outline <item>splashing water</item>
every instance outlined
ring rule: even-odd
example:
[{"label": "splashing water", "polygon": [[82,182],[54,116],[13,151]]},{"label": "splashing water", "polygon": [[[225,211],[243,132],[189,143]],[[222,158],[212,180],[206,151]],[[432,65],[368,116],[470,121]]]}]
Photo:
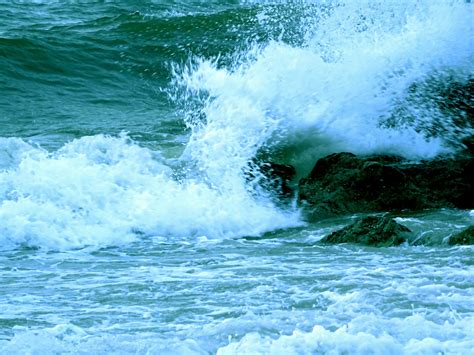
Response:
[{"label": "splashing water", "polygon": [[[397,221],[407,226],[422,245],[404,245],[394,248],[374,248],[357,245],[323,245],[318,242],[323,236],[351,222],[357,215],[303,224],[295,207],[274,202],[270,193],[248,178],[259,173],[250,169],[264,162],[291,163],[303,177],[320,156],[343,150],[361,154],[390,153],[416,160],[456,152],[462,138],[472,133],[473,42],[472,5],[461,1],[408,2],[340,1],[210,1],[155,1],[149,2],[126,1],[60,5],[47,1],[0,3],[0,263],[0,353],[194,353],[198,354],[271,353],[471,353],[474,343],[472,246],[447,246],[447,238],[473,223],[474,211],[439,210],[400,215]],[[166,102],[166,93],[172,93],[175,101]]]},{"label": "splashing water", "polygon": [[7,153],[11,151],[11,166],[0,174],[0,219],[2,223],[0,230],[2,248],[23,244],[63,249],[82,247],[88,245],[104,246],[121,244],[135,240],[136,233],[186,238],[190,236],[204,236],[212,238],[257,235],[277,227],[288,227],[299,223],[296,214],[280,212],[269,202],[265,204],[252,199],[243,188],[243,183],[236,188],[223,188],[210,186],[204,182],[192,179],[181,182],[174,181],[171,171],[154,152],[134,144],[125,136],[118,138],[95,136],[73,141],[54,153],[49,153],[18,140],[4,139],[0,143]]},{"label": "splashing water", "polygon": [[[329,6],[310,6],[304,13],[305,33],[302,44],[296,46],[277,39],[262,45],[254,45],[243,55],[237,52],[233,66],[223,68],[217,60],[199,59],[196,65],[185,68],[171,83],[186,90],[185,100],[199,101],[200,110],[189,113],[186,119],[191,134],[180,160],[185,166],[183,177],[176,178],[172,165],[157,153],[137,145],[125,137],[113,138],[101,135],[74,140],[55,152],[50,153],[15,139],[2,139],[2,150],[8,158],[2,163],[0,216],[3,245],[22,244],[63,248],[90,245],[110,245],[134,240],[137,234],[182,236],[231,237],[260,234],[267,231],[300,225],[297,211],[283,211],[247,182],[245,172],[251,160],[258,158],[294,164],[301,176],[311,169],[317,158],[336,151],[349,151],[360,154],[391,153],[414,159],[434,157],[453,150],[446,142],[453,141],[450,118],[434,120],[430,110],[414,106],[415,117],[410,122],[389,127],[382,125],[385,119],[396,112],[400,104],[411,104],[405,98],[411,85],[437,73],[449,70],[465,80],[473,63],[471,10],[461,3],[411,4],[368,5],[338,4]],[[430,119],[443,123],[445,135],[428,138],[422,127]],[[265,27],[267,19],[264,7],[258,18]]]},{"label": "splashing water", "polygon": [[[443,115],[429,103],[424,107],[411,107],[412,123],[388,128],[382,124],[389,116],[397,113],[400,105],[409,107],[412,103],[406,99],[413,83],[426,81],[431,75],[441,75],[445,71],[455,74],[462,83],[472,76],[474,32],[471,21],[471,8],[466,9],[463,3],[451,4],[438,3],[432,4],[371,4],[364,6],[353,4],[340,4],[326,8],[317,7],[316,13],[304,20],[308,27],[304,44],[298,48],[276,40],[264,46],[254,46],[247,54],[248,59],[230,69],[219,67],[216,61],[200,60],[194,68],[189,68],[181,78],[188,92],[209,94],[202,110],[206,124],[191,122],[195,129],[186,150],[187,154],[205,170],[212,181],[218,182],[229,177],[221,171],[222,166],[227,166],[226,173],[240,171],[250,159],[259,153],[271,151],[273,158],[296,165],[303,175],[311,169],[316,158],[337,151],[349,151],[359,154],[387,153],[401,155],[410,159],[431,158],[451,150],[449,141],[459,141],[459,137],[453,137],[455,126],[450,116]],[[428,137],[422,126],[429,127],[437,124],[443,125],[438,130],[444,133],[443,137]],[[465,134],[472,132],[472,127],[467,127]]]}]

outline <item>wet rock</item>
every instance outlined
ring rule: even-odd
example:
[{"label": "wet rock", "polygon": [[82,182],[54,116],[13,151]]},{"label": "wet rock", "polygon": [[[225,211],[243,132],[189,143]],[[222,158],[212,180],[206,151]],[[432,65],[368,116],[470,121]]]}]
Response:
[{"label": "wet rock", "polygon": [[247,180],[256,182],[265,189],[274,193],[278,197],[289,197],[294,196],[295,189],[292,181],[296,174],[295,168],[291,165],[279,164],[271,162],[252,162],[249,170],[246,174]]},{"label": "wet rock", "polygon": [[303,179],[299,183],[299,201],[309,220],[324,218],[335,215],[363,212],[376,212],[410,210],[418,210],[430,208],[459,208],[463,209],[474,208],[474,199],[472,185],[472,181],[474,174],[474,160],[471,156],[454,159],[445,159],[413,163],[394,156],[382,156],[358,157],[350,153],[335,153],[319,160],[308,177]]},{"label": "wet rock", "polygon": [[459,233],[450,237],[448,241],[449,246],[450,245],[474,245],[474,224],[466,229]]},{"label": "wet rock", "polygon": [[341,243],[352,243],[378,247],[382,247],[397,246],[403,243],[407,240],[407,236],[411,233],[410,229],[398,223],[391,218],[386,216],[382,217],[369,216],[358,220],[350,225],[323,238],[320,242],[325,243],[330,243],[334,244]]},{"label": "wet rock", "polygon": [[470,135],[472,136],[465,137],[462,141],[463,146],[464,144],[466,154],[474,155],[474,135]]},{"label": "wet rock", "polygon": [[[458,139],[474,129],[474,76],[464,77],[454,76],[447,72],[439,75],[428,76],[421,80],[415,80],[408,86],[404,99],[395,104],[388,117],[381,122],[382,126],[394,128],[406,125],[412,126],[416,131],[422,131],[429,137],[443,137],[446,144],[460,148]],[[420,116],[428,118],[419,120]]]}]

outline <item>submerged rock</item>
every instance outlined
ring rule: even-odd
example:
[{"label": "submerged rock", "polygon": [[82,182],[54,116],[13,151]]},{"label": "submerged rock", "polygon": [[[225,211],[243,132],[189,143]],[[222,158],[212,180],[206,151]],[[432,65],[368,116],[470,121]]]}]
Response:
[{"label": "submerged rock", "polygon": [[382,217],[368,216],[357,221],[323,238],[320,242],[325,243],[352,243],[378,247],[398,246],[406,241],[406,237],[411,233],[410,229],[396,222],[391,218],[386,216]]},{"label": "submerged rock", "polygon": [[417,210],[431,208],[459,208],[463,209],[474,208],[474,199],[472,185],[472,178],[474,174],[474,160],[471,156],[454,159],[442,159],[417,163],[410,162],[394,156],[382,156],[358,157],[350,153],[335,153],[319,160],[308,177],[301,180],[299,184],[299,202],[303,207],[309,219],[317,219],[334,215],[361,212],[376,212],[406,210]]},{"label": "submerged rock", "polygon": [[448,241],[449,246],[450,245],[474,245],[474,224],[466,229],[459,233],[450,237]]}]

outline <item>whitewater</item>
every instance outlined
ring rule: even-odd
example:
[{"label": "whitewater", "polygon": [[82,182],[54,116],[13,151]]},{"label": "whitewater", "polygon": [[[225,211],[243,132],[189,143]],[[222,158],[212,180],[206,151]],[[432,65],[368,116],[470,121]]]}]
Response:
[{"label": "whitewater", "polygon": [[456,107],[444,110],[441,92],[447,84],[472,82],[474,75],[473,5],[464,1],[414,2],[276,2],[254,1],[228,2],[155,2],[63,6],[48,2],[0,3],[0,91],[0,297],[0,353],[64,353],[329,354],[470,353],[474,347],[474,262],[472,246],[447,246],[448,237],[474,223],[474,211],[448,209],[401,213],[396,219],[411,229],[424,245],[377,248],[354,245],[318,245],[320,238],[354,220],[359,214],[307,222],[294,195],[283,201],[261,184],[266,178],[254,162],[290,164],[296,168],[296,180],[307,175],[318,159],[337,151],[358,154],[395,154],[415,162],[454,154],[463,148],[462,140],[473,134],[472,118]]}]

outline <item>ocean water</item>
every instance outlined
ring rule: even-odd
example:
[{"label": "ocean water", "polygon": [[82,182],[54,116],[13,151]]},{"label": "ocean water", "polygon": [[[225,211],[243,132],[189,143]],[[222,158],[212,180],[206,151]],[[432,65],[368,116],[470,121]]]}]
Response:
[{"label": "ocean water", "polygon": [[414,161],[457,153],[464,137],[472,134],[472,98],[461,101],[444,95],[449,87],[466,85],[474,79],[474,6],[466,1],[177,1],[128,1],[106,2],[0,1],[0,353],[271,354],[392,354],[469,354],[474,348],[474,259],[472,246],[448,247],[447,238],[474,222],[474,211],[442,209],[397,215],[397,220],[413,230],[416,244],[390,248],[375,248],[353,245],[319,245],[317,240],[359,216],[347,216],[307,223],[295,200],[282,202],[258,183],[259,172],[251,169],[254,160],[293,164],[299,178],[306,175],[319,157],[346,150],[357,154],[397,154]]}]

